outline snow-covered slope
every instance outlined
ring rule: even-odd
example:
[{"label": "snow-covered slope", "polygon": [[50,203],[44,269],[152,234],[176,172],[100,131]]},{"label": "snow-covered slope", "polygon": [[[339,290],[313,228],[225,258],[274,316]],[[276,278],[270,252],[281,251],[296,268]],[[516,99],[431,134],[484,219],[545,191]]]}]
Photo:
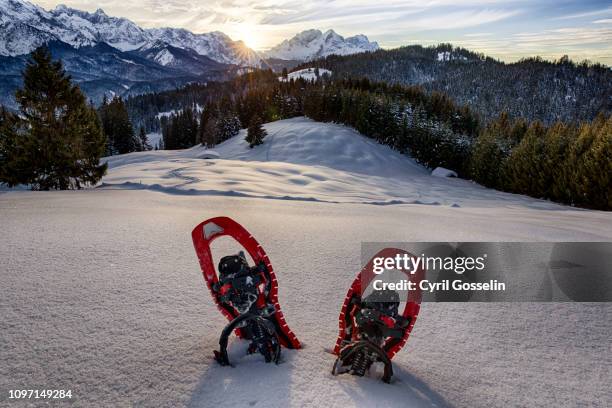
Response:
[{"label": "snow-covered slope", "polygon": [[[317,77],[317,73],[315,68],[307,68],[299,70],[288,73],[287,80],[296,80],[300,78],[309,81],[317,81],[318,77],[325,76],[332,76],[332,71],[326,69],[320,68]],[[285,81],[285,77],[279,77],[279,81]]]},{"label": "snow-covered slope", "polygon": [[467,57],[456,52],[450,51],[441,51],[443,52],[438,52],[437,55],[436,60],[439,61],[443,62],[454,61],[458,60],[461,61],[467,61]]},{"label": "snow-covered slope", "polygon": [[229,37],[223,33],[218,31],[209,33],[197,34],[191,32],[183,29],[171,28],[156,28],[147,30],[150,40],[143,47],[145,50],[153,41],[161,41],[178,48],[193,50],[199,54],[204,55],[214,60],[222,63],[233,64],[244,66],[259,66],[260,58],[258,54],[249,48],[241,41],[234,41]]},{"label": "snow-covered slope", "polygon": [[434,177],[430,172],[406,156],[361,135],[353,129],[340,125],[316,122],[306,118],[295,118],[265,124],[268,134],[262,145],[250,149],[244,139],[246,131],[214,148],[222,158],[218,160],[203,160],[199,158],[207,150],[200,146],[180,151],[156,151],[108,157],[109,171],[102,181],[107,186],[158,190],[178,194],[225,195],[330,202],[367,203],[380,205],[406,203],[469,207],[493,207],[503,205],[536,208],[564,208],[553,203],[487,189],[465,180]]},{"label": "snow-covered slope", "polygon": [[303,61],[326,56],[331,54],[342,55],[346,55],[377,50],[379,47],[376,42],[370,42],[365,35],[359,35],[345,38],[331,30],[324,32],[319,30],[311,29],[302,32],[289,39],[282,42],[265,53],[266,57],[287,60],[299,60]]},{"label": "snow-covered slope", "polygon": [[[330,375],[335,357],[324,351],[336,342],[339,312],[348,287],[361,267],[361,242],[512,241],[612,241],[612,213],[571,208],[485,189],[462,180],[434,177],[407,158],[344,127],[298,118],[266,124],[269,134],[263,145],[250,150],[240,136],[216,147],[222,159],[202,160],[204,149],[134,153],[110,158],[106,188],[73,191],[0,193],[0,283],[0,390],[19,387],[72,389],[73,400],[64,404],[90,407],[333,407],[471,407],[534,406],[611,407],[609,388],[612,361],[610,343],[612,303],[424,303],[407,345],[394,358],[394,382],[386,385],[376,378]],[[283,350],[280,365],[265,364],[259,354],[246,356],[246,343],[232,336],[228,350],[235,367],[221,367],[212,359],[226,320],[219,312],[206,289],[191,240],[191,230],[202,220],[219,215],[230,216],[245,226],[266,250],[278,278],[280,303],[287,321],[305,347],[300,350]],[[227,239],[214,241],[215,260],[239,250]],[[385,202],[398,198],[415,204],[379,206],[352,203]],[[301,201],[310,198],[343,203]],[[444,205],[419,205],[436,202]]]},{"label": "snow-covered slope", "polygon": [[[339,312],[348,286],[360,269],[361,242],[542,240],[591,241],[612,240],[612,217],[609,213],[568,209],[563,211],[507,208],[501,200],[496,208],[457,208],[415,205],[377,206],[269,200],[235,197],[185,196],[139,191],[101,189],[57,192],[15,192],[0,194],[0,247],[2,295],[0,301],[0,390],[17,387],[70,388],[74,400],[53,403],[59,406],[107,407],[274,408],[300,407],[477,408],[502,407],[610,407],[612,303],[424,303],[407,345],[394,357],[394,382],[386,385],[376,378],[330,375],[335,357],[323,351],[336,341]],[[191,229],[206,218],[227,215],[244,225],[266,249],[278,278],[280,300],[286,320],[305,347],[301,350],[283,350],[281,365],[265,364],[259,354],[246,356],[246,342],[230,337],[229,352],[235,367],[221,367],[212,359],[226,320],[219,312],[206,289],[191,240]],[[236,253],[237,247],[222,239],[214,242],[215,257]],[[165,162],[168,169],[181,169],[182,158]],[[8,402],[6,393],[0,406],[21,406]],[[38,406],[42,401],[21,401]]]},{"label": "snow-covered slope", "polygon": [[0,55],[11,56],[26,54],[38,46],[53,40],[58,40],[76,47],[91,46],[101,43],[106,43],[122,51],[129,51],[147,48],[156,45],[160,41],[177,48],[194,51],[221,63],[249,66],[259,65],[259,56],[240,41],[234,41],[224,34],[219,32],[196,34],[183,29],[168,28],[154,29],[143,29],[128,19],[108,16],[101,8],[91,13],[60,5],[49,11],[24,0],[0,0]]}]

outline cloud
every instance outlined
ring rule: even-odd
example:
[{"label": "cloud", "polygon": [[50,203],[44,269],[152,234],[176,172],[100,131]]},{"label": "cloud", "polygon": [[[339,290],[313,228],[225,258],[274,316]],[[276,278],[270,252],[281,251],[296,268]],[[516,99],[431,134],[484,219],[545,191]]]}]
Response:
[{"label": "cloud", "polygon": [[414,18],[401,24],[407,29],[414,30],[444,30],[473,27],[503,20],[522,13],[522,10],[496,10],[486,9],[477,11],[471,10],[465,10],[425,16]]},{"label": "cloud", "polygon": [[519,33],[514,36],[517,46],[531,49],[535,48],[539,48],[543,49],[552,47],[556,48],[572,46],[584,47],[586,45],[591,45],[598,44],[604,46],[612,47],[612,28],[605,27],[601,28],[567,27],[558,29],[534,32]]},{"label": "cloud", "polygon": [[592,10],[590,11],[571,14],[556,17],[553,19],[560,20],[577,19],[586,17],[590,17],[605,14],[612,14],[612,7],[607,7],[607,8]]},{"label": "cloud", "polygon": [[493,36],[493,33],[489,32],[485,32],[481,33],[472,33],[464,34],[465,37],[489,37]]},{"label": "cloud", "polygon": [[[46,8],[53,8],[59,3],[65,3],[69,6],[90,11],[101,7],[110,15],[126,17],[147,28],[167,26],[184,28],[196,32],[222,31],[234,39],[250,40],[261,48],[269,48],[303,30],[313,28],[322,30],[333,29],[345,36],[365,34],[386,48],[410,44],[430,44],[449,42],[506,59],[510,55],[538,54],[542,55],[573,54],[600,60],[612,62],[610,25],[612,18],[612,7],[601,0],[552,0],[531,1],[525,0],[469,0],[458,2],[454,0],[182,0],[138,0],[131,2],[120,0],[34,0]],[[576,20],[570,29],[563,26],[571,19],[585,19],[593,16],[589,21]],[[566,10],[566,14],[558,16],[560,8]]]},{"label": "cloud", "polygon": [[[342,4],[333,4],[333,8],[326,2],[316,1],[291,8],[284,7],[281,11],[273,10],[259,21],[262,24],[279,25],[306,22],[316,23],[321,21],[338,20],[350,20],[364,24],[371,24],[371,20],[391,19],[395,18],[399,15],[407,15],[424,11],[428,9],[417,2],[400,2],[396,4],[392,2],[368,2],[362,5],[358,2]],[[343,2],[333,2],[336,3],[345,3]]]}]

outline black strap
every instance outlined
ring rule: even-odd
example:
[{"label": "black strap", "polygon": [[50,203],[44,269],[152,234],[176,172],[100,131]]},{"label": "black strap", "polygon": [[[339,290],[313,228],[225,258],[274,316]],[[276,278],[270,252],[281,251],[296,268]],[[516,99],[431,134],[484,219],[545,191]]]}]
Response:
[{"label": "black strap", "polygon": [[385,383],[390,383],[391,378],[393,375],[393,370],[391,362],[384,350],[375,344],[369,341],[362,340],[351,344],[350,344],[341,349],[340,354],[338,358],[344,366],[345,361],[350,359],[354,354],[365,349],[369,350],[377,355],[380,361],[384,363],[384,371],[382,379]]}]

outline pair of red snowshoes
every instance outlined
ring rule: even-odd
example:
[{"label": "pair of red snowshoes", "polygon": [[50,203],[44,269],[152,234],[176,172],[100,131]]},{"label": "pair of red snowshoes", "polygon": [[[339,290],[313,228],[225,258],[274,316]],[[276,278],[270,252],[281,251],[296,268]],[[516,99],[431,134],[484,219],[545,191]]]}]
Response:
[{"label": "pair of red snowshoes", "polygon": [[[247,353],[260,352],[267,362],[279,363],[281,346],[292,349],[299,349],[301,344],[284,319],[278,300],[278,283],[270,261],[265,252],[252,235],[238,223],[227,217],[218,217],[201,222],[192,232],[193,241],[205,281],[218,308],[230,322],[222,332],[219,342],[221,350],[215,351],[215,358],[222,366],[231,364],[227,353],[228,339],[233,330],[239,338],[251,340]],[[416,296],[405,300],[403,310],[399,310],[401,302],[397,293],[380,293],[376,291],[362,299],[362,285],[365,290],[374,276],[372,259],[358,275],[349,289],[340,313],[339,334],[333,353],[338,356],[332,371],[334,375],[346,372],[363,376],[374,362],[382,362],[385,368],[382,380],[389,383],[392,375],[391,359],[405,344],[415,322],[419,309],[420,297]],[[228,236],[236,240],[249,254],[255,265],[250,267],[244,252],[221,258],[217,270],[214,264],[210,246],[213,240],[223,236]],[[397,249],[384,249],[374,257],[387,256],[405,252]]]}]

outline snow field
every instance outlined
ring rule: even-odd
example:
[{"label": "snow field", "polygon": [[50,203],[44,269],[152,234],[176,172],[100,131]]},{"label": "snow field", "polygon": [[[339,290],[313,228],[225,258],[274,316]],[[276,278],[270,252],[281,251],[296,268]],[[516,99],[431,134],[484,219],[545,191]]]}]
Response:
[{"label": "snow field", "polygon": [[[288,74],[287,80],[296,80],[301,78],[307,81],[316,81],[318,78],[313,67],[300,70],[294,71]],[[326,69],[320,68],[319,71],[319,77],[326,75],[331,77],[332,71]],[[285,78],[279,77],[280,82],[285,81]]]},{"label": "snow field", "polygon": [[[361,241],[612,240],[608,213],[498,208],[471,209],[412,205],[380,206],[161,194],[153,191],[102,190],[67,192],[13,192],[0,194],[0,222],[5,233],[0,236],[0,277],[3,289],[0,305],[0,406],[20,406],[6,401],[8,388],[72,388],[75,406],[204,407],[371,407],[610,406],[609,381],[612,373],[610,304],[530,303],[424,304],[410,340],[394,360],[395,381],[391,386],[372,378],[330,375],[334,357],[323,350],[336,342],[338,313],[348,286],[360,268]],[[229,351],[236,367],[220,367],[212,360],[212,350],[218,347],[218,337],[226,322],[214,305],[205,286],[191,242],[190,230],[201,220],[218,215],[228,215],[246,226],[266,249],[279,279],[279,299],[287,321],[304,345],[303,351],[283,351],[283,363],[278,366],[264,364],[259,355],[244,356],[245,343],[232,338]],[[221,255],[237,249],[222,240],[214,249]]]},{"label": "snow field", "polygon": [[[109,173],[103,180],[103,188],[60,192],[0,191],[0,284],[0,406],[20,406],[7,400],[9,389],[72,389],[74,400],[53,405],[93,407],[372,407],[611,406],[612,355],[610,345],[612,304],[569,303],[425,303],[407,345],[394,359],[395,382],[389,386],[374,378],[330,375],[334,357],[326,352],[336,341],[340,308],[348,288],[361,266],[361,243],[383,241],[612,241],[612,213],[575,209],[525,197],[492,191],[457,178],[435,177],[413,161],[342,126],[297,118],[265,125],[269,134],[263,145],[249,150],[242,134],[214,148],[219,159],[198,158],[212,153],[200,147],[179,151],[149,151],[108,158]],[[287,321],[305,347],[298,351],[283,350],[283,361],[279,366],[265,364],[259,355],[245,356],[246,343],[232,338],[228,352],[236,367],[221,367],[211,358],[226,320],[216,308],[206,288],[191,241],[191,231],[201,220],[220,215],[230,216],[247,228],[267,251],[279,280],[279,300]],[[229,239],[214,242],[215,259],[239,250]]]},{"label": "snow field", "polygon": [[156,151],[108,157],[109,172],[102,182],[106,187],[150,189],[175,194],[241,196],[312,201],[377,204],[381,205],[406,203],[449,206],[492,207],[503,205],[534,208],[561,209],[569,208],[549,202],[487,189],[466,180],[433,177],[429,171],[406,156],[361,135],[351,128],[329,123],[320,123],[301,117],[265,124],[268,135],[262,145],[250,149],[244,140],[246,129],[241,134],[213,148],[222,158],[218,160],[203,160],[198,158],[207,151],[201,146],[179,151]]}]

